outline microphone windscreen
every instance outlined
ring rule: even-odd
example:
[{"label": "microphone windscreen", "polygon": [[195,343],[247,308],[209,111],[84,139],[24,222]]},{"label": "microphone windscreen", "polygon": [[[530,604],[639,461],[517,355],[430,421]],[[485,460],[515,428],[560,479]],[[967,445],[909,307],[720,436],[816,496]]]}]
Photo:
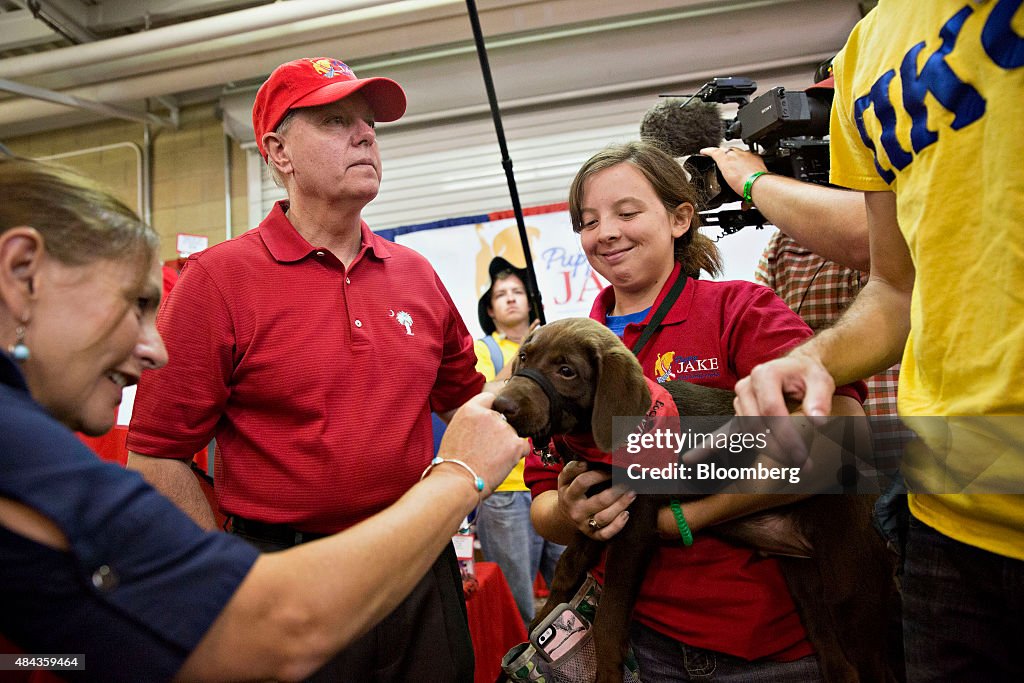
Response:
[{"label": "microphone windscreen", "polygon": [[657,145],[674,157],[686,156],[698,153],[703,147],[719,147],[723,141],[723,124],[719,104],[712,102],[705,102],[696,98],[683,99],[677,98],[668,98],[660,101],[646,112],[641,123],[641,138]]}]

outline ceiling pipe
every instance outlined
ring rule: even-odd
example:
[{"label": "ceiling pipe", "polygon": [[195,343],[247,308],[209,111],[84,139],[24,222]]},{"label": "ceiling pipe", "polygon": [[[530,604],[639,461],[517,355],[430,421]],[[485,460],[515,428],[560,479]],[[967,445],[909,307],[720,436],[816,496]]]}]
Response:
[{"label": "ceiling pipe", "polygon": [[[649,92],[664,88],[704,82],[723,73],[722,68],[713,68],[661,77],[564,91],[552,94],[511,99],[501,102],[502,110],[508,112],[538,107],[554,107],[598,97],[616,97]],[[816,65],[835,55],[834,51],[829,51],[728,66],[724,71],[736,75],[761,73],[798,68],[806,69],[810,65]],[[489,112],[488,103],[404,116],[398,121],[388,125],[390,130],[426,124],[444,123],[460,118],[480,117]]]},{"label": "ceiling pipe", "polygon": [[[193,64],[161,71],[130,76],[111,81],[80,86],[59,91],[66,96],[99,102],[126,102],[203,88],[221,86],[225,83],[245,80],[270,73],[279,64],[294,58],[296,49],[292,44],[275,49]],[[66,110],[58,105],[37,100],[23,98],[0,101],[0,127],[65,114]],[[418,0],[414,3],[404,2],[417,8],[461,4],[462,0]],[[313,53],[321,51],[320,45],[334,45],[333,39],[305,44],[304,48]],[[411,62],[434,58],[439,52],[434,50],[423,53],[417,53]],[[50,56],[58,51],[44,53]],[[6,60],[0,62],[0,68],[5,64]],[[192,46],[199,51],[203,47]],[[92,44],[101,45],[107,41]]]},{"label": "ceiling pipe", "polygon": [[[266,74],[279,64],[294,57],[295,47],[284,47],[255,54],[245,54],[158,72],[126,77],[111,82],[85,85],[60,91],[66,95],[99,102],[121,102],[138,100],[165,94],[218,86],[227,82],[247,80],[255,75]],[[59,106],[29,99],[0,100],[0,127],[65,114],[66,110]],[[384,64],[403,63],[426,60],[452,54],[452,49],[447,46],[395,59],[373,60],[371,70],[377,70]],[[489,41],[492,48],[512,45],[531,38],[527,36],[512,40],[497,39]],[[318,52],[320,45],[331,41],[305,45],[312,52]],[[455,49],[459,53],[472,51],[472,46],[468,44]]]},{"label": "ceiling pipe", "polygon": [[[167,94],[222,85],[226,83],[265,75],[281,63],[294,57],[295,46],[290,44],[277,49],[195,64],[60,90],[45,91],[66,97],[63,102],[54,97],[30,99],[23,98],[0,101],[0,126],[61,116],[68,113],[64,106],[74,107],[73,100],[91,101],[102,104],[156,98],[162,102]],[[162,46],[165,51],[178,43],[200,53],[218,43],[211,40],[195,42],[201,38],[192,28],[206,19],[139,34],[51,51],[39,54],[0,60],[0,78],[12,87],[2,88],[14,93],[28,87],[2,77],[13,63],[16,73],[42,71],[52,68],[52,59],[69,51],[89,50],[81,55],[88,63],[96,59],[96,51],[105,49],[111,43],[121,44],[122,38],[149,40],[158,30],[171,41]],[[294,5],[315,5],[322,14],[324,6],[333,7],[334,14],[324,18],[323,25],[343,22],[353,14],[365,15],[360,19],[460,4],[460,0],[390,0],[386,2],[363,0],[333,0],[325,5],[309,2],[278,3],[254,9],[284,8]],[[309,7],[301,15],[276,13],[261,17],[280,35],[312,22],[285,24],[291,16],[308,17]],[[231,36],[222,36],[222,40],[236,40],[247,33],[259,34],[261,27],[250,21],[244,31],[233,22]],[[148,50],[157,46],[146,42],[141,46],[133,45],[133,49],[141,48],[138,57],[153,53]],[[171,111],[169,123],[176,128],[177,107],[167,104]],[[103,52],[101,62],[113,61],[115,54]],[[246,10],[210,19],[220,19],[250,12]],[[22,60],[26,57],[34,58],[32,69]],[[314,41],[306,46],[315,50],[319,43]],[[338,11],[343,5],[348,11]],[[272,29],[263,27],[264,33]]]},{"label": "ceiling pipe", "polygon": [[315,2],[281,2],[201,19],[174,26],[169,26],[36,54],[20,55],[0,61],[0,78],[22,78],[48,72],[53,69],[54,64],[85,66],[193,44],[262,29],[276,27],[295,22],[358,9],[386,4],[395,4],[404,0],[322,0]]},{"label": "ceiling pipe", "polygon": [[23,0],[15,0],[15,4],[30,12],[35,19],[43,24],[52,31],[73,43],[82,43],[96,40],[96,36],[72,19],[58,7],[52,6],[51,2],[45,4],[37,0],[33,1]]},{"label": "ceiling pipe", "polygon": [[99,102],[78,97],[64,93],[37,88],[0,78],[0,90],[10,92],[30,98],[67,107],[91,111],[109,117],[146,123],[162,126],[169,125],[176,126],[176,120],[164,119],[150,113],[138,112],[103,102]]},{"label": "ceiling pipe", "polygon": [[[68,95],[101,102],[121,102],[161,96],[165,94],[219,86],[232,81],[242,81],[266,74],[279,64],[294,57],[295,46],[282,46],[263,51],[126,77],[119,80],[80,86],[61,91]],[[21,99],[0,101],[0,127],[66,115],[67,109],[43,102]],[[448,45],[410,55],[366,61],[376,69],[388,65],[427,60],[446,55],[450,52],[459,53],[472,48],[468,46],[453,47]],[[773,5],[800,4],[792,0],[733,0],[717,7],[717,12],[756,7],[769,8]],[[524,34],[490,41],[491,47],[505,47],[542,39],[540,35]],[[415,2],[403,2],[402,10],[460,4],[462,0],[419,0]],[[607,21],[596,27],[559,28],[542,32],[544,38],[550,39],[552,33],[569,35],[607,29]],[[335,38],[308,41],[305,46],[312,53],[336,44]],[[617,28],[628,27],[630,22],[611,21]],[[653,17],[629,19],[635,22],[654,21]],[[193,45],[192,49],[203,51],[208,45]],[[335,15],[324,22],[332,23],[341,16]],[[277,31],[286,31],[292,27],[278,26]],[[702,9],[690,9],[691,13],[699,15]],[[0,61],[1,68],[11,60]],[[360,62],[359,68],[371,68]],[[360,10],[360,14],[373,10]],[[52,55],[61,51],[45,53]],[[93,44],[102,45],[110,41]]]},{"label": "ceiling pipe", "polygon": [[[100,102],[117,102],[134,101],[166,94],[213,86],[219,86],[226,82],[251,78],[254,71],[266,74],[279,64],[294,57],[294,47],[268,55],[260,55],[259,60],[250,55],[222,61],[200,64],[170,71],[133,77],[113,82],[75,88],[63,91],[64,95]],[[67,110],[62,106],[34,99],[20,98],[0,102],[0,127],[11,124],[64,114]],[[260,63],[267,64],[262,68],[258,67]]]}]

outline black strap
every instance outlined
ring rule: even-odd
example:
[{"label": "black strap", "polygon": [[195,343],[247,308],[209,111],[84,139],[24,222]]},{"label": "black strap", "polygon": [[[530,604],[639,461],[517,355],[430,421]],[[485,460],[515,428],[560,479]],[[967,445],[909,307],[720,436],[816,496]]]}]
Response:
[{"label": "black strap", "polygon": [[632,353],[638,357],[642,349],[653,335],[660,327],[662,321],[676,301],[683,290],[689,278],[686,274],[681,271],[670,289],[638,339],[632,349]]},{"label": "black strap", "polygon": [[561,396],[554,387],[550,380],[539,371],[532,368],[521,368],[515,374],[515,376],[525,377],[533,381],[542,389],[549,401],[549,411],[552,426],[556,421],[555,417],[562,411],[562,400]]}]

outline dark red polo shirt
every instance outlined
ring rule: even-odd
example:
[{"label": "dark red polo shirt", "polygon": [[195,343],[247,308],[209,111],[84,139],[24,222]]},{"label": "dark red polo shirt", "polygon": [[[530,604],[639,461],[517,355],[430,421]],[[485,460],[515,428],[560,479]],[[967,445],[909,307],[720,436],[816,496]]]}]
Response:
[{"label": "dark red polo shirt", "polygon": [[[642,623],[681,642],[751,660],[764,658],[789,661],[814,653],[776,561],[703,532],[697,534],[691,548],[675,542],[659,546],[645,577],[633,616]],[[757,364],[774,359],[811,335],[805,322],[768,288],[744,281],[719,282],[691,280],[638,357],[648,379],[683,380],[729,390]],[[557,488],[558,467],[544,468],[533,454],[526,459],[525,478],[534,495]],[[610,286],[599,294],[590,315],[603,324],[614,303],[614,292]],[[647,322],[627,325],[624,335],[626,346],[633,346]],[[863,400],[865,389],[862,382],[840,388],[840,393]],[[679,263],[652,307],[655,312],[679,272]],[[603,563],[594,571],[600,580],[603,576]]]},{"label": "dark red polo shirt", "polygon": [[155,457],[186,458],[216,436],[218,453],[215,471],[217,502],[224,512],[313,532],[332,532],[351,526],[391,504],[415,483],[432,456],[431,410],[442,412],[459,406],[482,389],[484,377],[476,372],[472,338],[439,278],[425,258],[403,246],[387,242],[362,225],[362,249],[347,271],[329,251],[312,246],[289,224],[282,201],[256,229],[190,257],[157,320],[171,359],[164,369],[144,373],[135,402],[127,448]]}]

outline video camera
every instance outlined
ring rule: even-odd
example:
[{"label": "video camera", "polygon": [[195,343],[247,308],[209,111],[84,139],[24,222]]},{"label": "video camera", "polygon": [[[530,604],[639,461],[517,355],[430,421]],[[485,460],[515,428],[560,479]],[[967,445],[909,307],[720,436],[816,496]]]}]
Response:
[{"label": "video camera", "polygon": [[[751,100],[750,96],[758,89],[755,80],[739,77],[712,78],[691,97],[707,102],[739,104],[735,119],[725,123],[724,136],[725,140],[740,139],[753,151],[760,155],[771,172],[818,184],[828,184],[829,170],[829,142],[823,137],[828,134],[832,95],[828,87],[815,88],[808,91],[789,91],[779,86]],[[711,157],[693,155],[684,163],[695,185],[705,200],[705,208],[712,209],[741,199],[724,180]],[[735,212],[701,213],[706,225],[719,225],[727,235],[749,225],[763,226],[765,220],[756,210]]]}]

